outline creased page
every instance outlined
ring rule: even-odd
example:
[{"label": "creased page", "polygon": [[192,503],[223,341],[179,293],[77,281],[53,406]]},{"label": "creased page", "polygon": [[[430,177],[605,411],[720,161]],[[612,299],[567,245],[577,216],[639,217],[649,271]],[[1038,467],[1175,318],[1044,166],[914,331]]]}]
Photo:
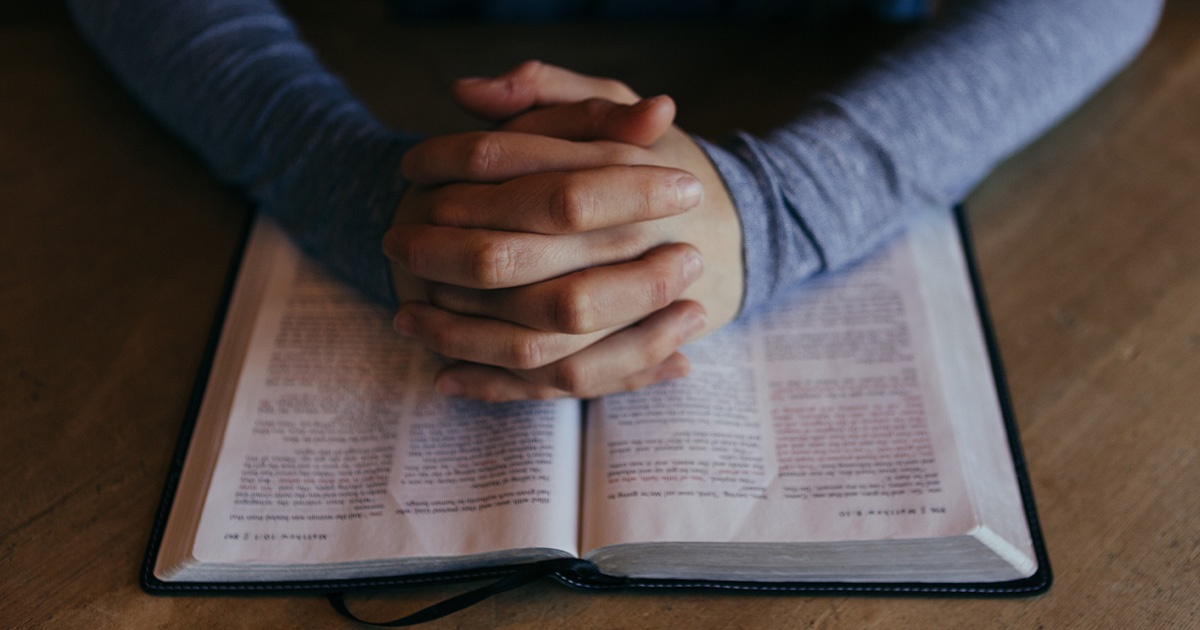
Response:
[{"label": "creased page", "polygon": [[583,551],[624,542],[803,542],[875,540],[965,534],[976,524],[943,399],[909,238],[904,235],[855,268],[813,281],[791,298],[744,323],[723,330],[685,349],[694,366],[689,378],[633,393],[608,397],[592,406],[587,425]]},{"label": "creased page", "polygon": [[[194,556],[203,563],[292,565],[463,556],[516,548],[547,548],[576,553],[580,414],[577,401],[492,405],[448,401],[430,394],[433,358],[394,335],[387,310],[367,302],[301,257],[277,229],[260,223],[251,246],[277,248],[271,275],[257,318],[196,537]],[[368,563],[350,575],[391,572]]]}]

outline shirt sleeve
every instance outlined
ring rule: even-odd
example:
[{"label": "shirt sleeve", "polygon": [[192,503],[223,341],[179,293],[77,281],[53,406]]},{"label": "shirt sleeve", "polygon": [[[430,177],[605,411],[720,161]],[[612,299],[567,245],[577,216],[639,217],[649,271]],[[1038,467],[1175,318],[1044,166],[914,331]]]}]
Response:
[{"label": "shirt sleeve", "polygon": [[383,127],[333,74],[324,69],[287,17],[270,0],[219,0],[164,2],[153,0],[69,0],[76,25],[116,76],[154,116],[191,146],[221,180],[245,191],[265,214],[275,218],[310,253],[378,302],[396,303],[380,244],[405,186],[398,167],[403,153],[419,139]]},{"label": "shirt sleeve", "polygon": [[1158,0],[988,0],[965,3],[840,87],[822,95],[793,121],[761,138],[740,134],[720,146],[702,143],[725,182],[742,219],[746,276],[742,313],[752,312],[782,291],[823,270],[839,268],[859,258],[898,230],[906,213],[933,204],[949,206],[971,189],[995,164],[1051,126],[1105,82],[1139,51],[1154,29],[1162,6]]}]

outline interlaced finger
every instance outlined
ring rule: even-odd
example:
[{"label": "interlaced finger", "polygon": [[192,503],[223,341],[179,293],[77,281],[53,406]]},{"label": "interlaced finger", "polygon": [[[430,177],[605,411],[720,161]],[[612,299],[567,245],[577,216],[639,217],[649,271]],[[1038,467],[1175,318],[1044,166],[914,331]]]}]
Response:
[{"label": "interlaced finger", "polygon": [[449,227],[494,229],[545,234],[570,234],[673,216],[698,205],[703,197],[703,189],[698,180],[686,171],[653,166],[609,166],[576,171],[542,173],[525,176],[499,184],[451,184],[432,190],[423,201],[428,207],[427,215],[433,224]]},{"label": "interlaced finger", "polygon": [[576,170],[616,164],[633,165],[657,165],[658,159],[645,149],[626,143],[604,141],[576,142],[541,135],[499,131],[484,131],[435,137],[418,144],[406,153],[401,165],[402,175],[418,185],[430,185],[464,181],[497,183],[518,177],[542,172]]},{"label": "interlaced finger", "polygon": [[454,285],[435,284],[429,288],[430,301],[441,308],[458,313],[509,321],[538,330],[576,334],[587,333],[624,325],[643,318],[675,301],[685,289],[699,278],[704,268],[700,254],[690,245],[677,243],[660,246],[634,261],[590,268],[532,285],[491,291],[467,289]]}]

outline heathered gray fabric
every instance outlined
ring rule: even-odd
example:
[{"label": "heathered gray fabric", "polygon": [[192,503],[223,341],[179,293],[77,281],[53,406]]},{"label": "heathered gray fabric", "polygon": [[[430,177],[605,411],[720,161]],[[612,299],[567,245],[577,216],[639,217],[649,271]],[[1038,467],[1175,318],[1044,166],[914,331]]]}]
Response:
[{"label": "heathered gray fabric", "polygon": [[753,311],[787,288],[820,271],[840,267],[861,257],[898,229],[906,213],[931,204],[949,206],[962,198],[994,165],[1068,113],[1135,55],[1152,33],[1162,6],[1160,0],[991,0],[966,3],[843,86],[823,96],[794,121],[760,139],[742,134],[722,146],[704,145],[723,176],[743,221],[746,273],[743,313]]},{"label": "heathered gray fabric", "polygon": [[396,303],[380,244],[405,186],[398,172],[402,155],[420,138],[383,127],[316,58],[287,17],[269,0],[70,0],[76,24],[114,73],[161,122],[185,140],[223,181],[244,190],[265,213],[275,218],[309,251],[376,301]]},{"label": "heathered gray fabric", "polygon": [[[980,0],[969,2],[804,111],[793,122],[760,139],[743,134],[720,147],[703,143],[729,188],[743,221],[746,256],[746,293],[742,311],[748,313],[812,274],[851,263],[896,230],[905,213],[930,203],[953,204],[997,162],[1070,111],[1136,53],[1152,31],[1161,8],[1161,0]],[[157,118],[194,148],[222,180],[244,189],[265,213],[278,219],[304,247],[375,300],[395,304],[380,243],[405,185],[398,175],[399,160],[418,137],[383,127],[316,59],[287,18],[269,0],[219,0],[164,2],[160,0],[69,0],[78,27],[117,76]]]}]

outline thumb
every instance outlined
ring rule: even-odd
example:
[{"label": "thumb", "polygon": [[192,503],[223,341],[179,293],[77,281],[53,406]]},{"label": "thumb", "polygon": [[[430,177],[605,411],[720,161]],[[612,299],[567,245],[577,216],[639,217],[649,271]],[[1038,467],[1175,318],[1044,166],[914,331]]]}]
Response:
[{"label": "thumb", "polygon": [[648,146],[654,143],[671,127],[676,112],[674,101],[668,96],[662,95],[639,101],[631,105],[624,105],[597,98],[569,104],[545,107],[522,114],[501,125],[499,130],[535,134],[575,141],[605,140]]},{"label": "thumb", "polygon": [[493,78],[474,77],[457,80],[452,86],[451,90],[456,102],[470,113],[490,121],[500,121],[532,108],[580,101],[593,98],[599,98],[622,104],[632,104],[640,98],[625,84],[613,79],[593,77],[573,72],[560,67],[536,61],[527,61],[505,73]]}]

